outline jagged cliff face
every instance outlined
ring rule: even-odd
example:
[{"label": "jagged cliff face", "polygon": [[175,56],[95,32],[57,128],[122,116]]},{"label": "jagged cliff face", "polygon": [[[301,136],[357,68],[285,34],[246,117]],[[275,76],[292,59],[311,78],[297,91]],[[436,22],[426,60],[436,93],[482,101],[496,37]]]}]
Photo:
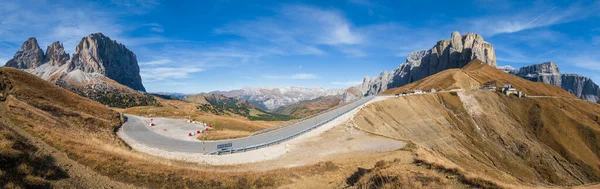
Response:
[{"label": "jagged cliff face", "polygon": [[557,86],[561,86],[561,74],[557,65],[553,62],[547,62],[545,63],[537,64],[524,67],[520,68],[517,72],[510,73],[535,82],[542,82]]},{"label": "jagged cliff face", "polygon": [[115,107],[125,107],[151,105],[158,105],[158,102],[150,95],[137,91],[144,91],[135,54],[123,46],[100,33],[96,33],[83,38],[77,47],[72,58],[66,53],[62,44],[57,41],[48,46],[46,54],[40,49],[36,39],[32,38],[27,40],[16,54],[14,58],[7,62],[5,66],[21,69],[33,74],[46,80],[80,95],[99,102],[103,104]]},{"label": "jagged cliff face", "polygon": [[36,38],[30,38],[23,43],[21,47],[14,56],[14,57],[5,64],[5,66],[12,67],[20,69],[25,69],[38,67],[38,66],[42,65],[44,58],[44,54],[37,42]]},{"label": "jagged cliff face", "polygon": [[471,60],[478,59],[484,63],[495,67],[497,66],[495,52],[492,45],[484,41],[483,37],[474,33],[469,33],[465,35],[461,35],[456,31],[451,34],[451,40],[441,40],[432,49],[413,52],[408,55],[405,63],[401,64],[398,68],[391,72],[382,72],[380,76],[371,78],[366,77],[361,85],[355,86],[353,90],[348,90],[356,92],[352,94],[348,92],[344,94],[344,101],[348,102],[366,95],[374,95],[387,89],[401,86],[421,79],[447,69],[456,68],[460,68],[468,64]]},{"label": "jagged cliff face", "polygon": [[599,86],[594,83],[591,79],[577,74],[562,74],[561,78],[562,80],[561,88],[566,90],[578,97],[585,100],[592,102],[600,102],[600,90]]},{"label": "jagged cliff face", "polygon": [[507,72],[532,81],[541,82],[553,85],[558,86],[567,91],[582,99],[592,102],[598,102],[599,100],[600,91],[599,86],[595,84],[592,80],[586,77],[580,75],[574,74],[562,74],[559,70],[558,66],[553,62],[545,62],[547,63],[536,64],[528,66],[523,67],[517,70],[511,70]]},{"label": "jagged cliff face", "polygon": [[69,61],[70,57],[65,51],[62,43],[61,43],[57,41],[53,43],[47,48],[45,57],[44,62],[54,66],[61,66],[65,64]]},{"label": "jagged cliff face", "polygon": [[95,33],[83,38],[76,48],[68,68],[68,71],[81,70],[86,73],[97,73],[101,74],[135,90],[142,91],[146,91],[141,81],[141,78],[139,74],[139,68],[135,54],[123,45],[114,41],[100,33]]}]

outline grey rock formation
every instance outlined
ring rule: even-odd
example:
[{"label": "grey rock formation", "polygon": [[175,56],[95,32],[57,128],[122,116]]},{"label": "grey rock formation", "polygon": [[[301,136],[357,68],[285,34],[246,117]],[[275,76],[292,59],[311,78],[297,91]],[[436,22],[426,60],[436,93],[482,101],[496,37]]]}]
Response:
[{"label": "grey rock formation", "polygon": [[153,96],[139,91],[144,91],[135,54],[126,48],[125,46],[114,41],[100,33],[95,33],[83,38],[77,47],[71,59],[65,51],[63,45],[59,42],[55,42],[48,46],[45,56],[34,37],[26,41],[21,48],[15,55],[5,66],[12,67],[24,70],[39,77],[87,98],[94,100],[106,105],[123,108],[135,106],[158,105],[158,103]]},{"label": "grey rock formation", "polygon": [[599,102],[600,98],[600,90],[599,86],[594,83],[591,79],[577,74],[562,74],[561,80],[562,78],[561,88],[569,92],[582,99],[592,102]]},{"label": "grey rock formation", "polygon": [[58,41],[56,41],[47,47],[46,54],[44,59],[44,63],[47,63],[54,66],[61,66],[65,64],[69,61],[70,57],[69,54],[66,53],[64,49],[63,44]]},{"label": "grey rock formation", "polygon": [[[484,41],[483,37],[474,33],[467,33],[465,36],[456,31],[451,34],[451,40],[440,40],[432,49],[413,52],[408,55],[405,63],[401,64],[398,68],[391,72],[383,72],[377,77],[370,78],[366,77],[362,84],[355,86],[353,90],[348,90],[344,95],[344,101],[348,102],[367,95],[374,95],[390,88],[399,87],[406,84],[419,80],[447,69],[456,68],[460,68],[466,65],[474,59],[478,59],[487,64],[495,67],[497,66],[495,52],[492,45]],[[349,94],[348,91],[358,91],[358,93]]]},{"label": "grey rock formation", "polygon": [[86,73],[98,73],[103,75],[135,90],[141,91],[145,91],[139,74],[140,70],[137,62],[136,55],[122,44],[118,43],[101,33],[94,33],[82,39],[78,45],[69,64],[68,71],[72,71],[78,69]]},{"label": "grey rock formation", "polygon": [[600,91],[599,86],[594,83],[591,79],[580,75],[574,74],[561,74],[558,67],[555,63],[551,62],[545,62],[547,63],[536,64],[528,66],[523,67],[517,70],[509,72],[510,73],[529,80],[537,82],[542,82],[553,85],[558,86],[567,91],[582,99],[592,102],[598,102],[600,98]]},{"label": "grey rock formation", "polygon": [[39,45],[36,39],[32,37],[23,43],[21,47],[14,56],[14,57],[5,64],[5,66],[10,67],[21,69],[27,69],[34,68],[38,67],[43,64],[44,58],[44,54]]},{"label": "grey rock formation", "polygon": [[531,65],[520,68],[517,72],[513,74],[526,79],[536,82],[542,82],[557,86],[561,86],[561,73],[557,65],[553,62],[546,62],[544,63]]}]

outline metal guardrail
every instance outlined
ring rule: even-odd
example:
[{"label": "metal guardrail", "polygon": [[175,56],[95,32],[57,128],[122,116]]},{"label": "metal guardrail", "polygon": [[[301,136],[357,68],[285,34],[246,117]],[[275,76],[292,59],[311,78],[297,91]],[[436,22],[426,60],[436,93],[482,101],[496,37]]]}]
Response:
[{"label": "metal guardrail", "polygon": [[344,108],[351,104],[352,108],[342,112],[337,115],[326,120],[320,122],[310,127],[298,132],[288,136],[272,141],[249,146],[236,148],[218,149],[207,154],[214,155],[219,155],[222,153],[232,153],[245,152],[249,150],[253,150],[261,148],[266,147],[286,141],[296,137],[310,131],[339,117],[351,111],[369,101],[376,97],[375,95],[362,98],[339,108]]},{"label": "metal guardrail", "polygon": [[[271,131],[277,130],[277,129],[286,127],[293,124],[304,121],[325,113],[335,110],[335,109],[343,107],[343,106],[335,108],[325,110],[320,112],[316,114],[310,115],[306,117],[296,120],[289,121],[282,124],[277,125],[272,127],[263,129],[256,131],[249,135],[250,136],[252,136],[264,133]],[[357,101],[362,99],[362,98],[346,104],[347,105],[351,104]]]}]

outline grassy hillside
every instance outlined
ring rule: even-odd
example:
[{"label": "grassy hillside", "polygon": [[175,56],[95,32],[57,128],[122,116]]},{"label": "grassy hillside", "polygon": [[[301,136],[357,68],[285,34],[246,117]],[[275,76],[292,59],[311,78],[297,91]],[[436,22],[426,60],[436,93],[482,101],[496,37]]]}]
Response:
[{"label": "grassy hillside", "polygon": [[[270,188],[283,184],[295,171],[249,172],[231,173],[207,170],[205,168],[189,169],[190,164],[174,161],[166,160],[143,154],[132,150],[116,136],[115,132],[120,125],[121,119],[118,112],[112,110],[99,103],[82,97],[20,70],[9,68],[0,68],[0,119],[13,126],[24,130],[51,145],[72,159],[92,169],[97,173],[107,176],[116,181],[131,183],[138,186],[154,188],[183,188],[187,187],[196,188]],[[49,173],[38,174],[36,166],[28,163],[28,159],[22,159],[25,169],[21,171],[2,170],[2,179],[8,179],[16,185],[28,186],[29,181],[18,181],[23,178],[18,174],[28,174],[33,182],[44,184],[43,180],[37,179]],[[10,148],[14,148],[10,141],[4,142],[2,154]],[[26,157],[17,152],[5,155],[16,158]],[[46,166],[53,165],[49,162]]]},{"label": "grassy hillside", "polygon": [[301,102],[297,104],[281,107],[274,110],[274,113],[289,115],[296,118],[301,118],[312,115],[317,114],[321,112],[335,107],[340,105],[342,99],[342,95],[337,95],[335,96],[326,96],[317,98],[312,100]]},{"label": "grassy hillside", "polygon": [[56,165],[53,157],[38,153],[38,149],[32,145],[28,141],[11,130],[5,125],[0,122],[0,187],[5,188],[50,188],[53,181],[61,180],[67,178],[68,176],[63,169]]},{"label": "grassy hillside", "polygon": [[197,104],[197,110],[210,113],[217,115],[233,115],[233,114],[242,116],[254,121],[254,120],[273,121],[288,121],[294,118],[291,116],[280,114],[267,112],[244,100],[239,99],[235,98],[226,97],[222,95],[216,94],[199,94],[197,95],[192,95],[185,98],[184,101]]},{"label": "grassy hillside", "polygon": [[480,181],[489,186],[495,185],[508,187],[521,184],[539,186],[569,186],[600,182],[600,105],[580,100],[560,88],[542,83],[531,82],[505,73],[491,67],[474,62],[462,69],[447,70],[399,88],[389,90],[384,93],[394,93],[405,90],[437,88],[436,89],[470,88],[477,87],[488,81],[496,81],[500,84],[509,83],[529,94],[554,96],[560,98],[523,98],[509,97],[493,91],[467,91],[455,93],[446,93],[428,94],[394,98],[374,103],[363,109],[353,120],[357,127],[371,133],[397,139],[410,141],[430,151],[436,157],[420,159],[418,163],[422,163],[460,173]]}]

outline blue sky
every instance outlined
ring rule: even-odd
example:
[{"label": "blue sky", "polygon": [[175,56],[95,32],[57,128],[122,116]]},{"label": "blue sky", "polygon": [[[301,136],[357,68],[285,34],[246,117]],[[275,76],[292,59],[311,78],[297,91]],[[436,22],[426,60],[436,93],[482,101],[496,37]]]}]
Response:
[{"label": "blue sky", "polygon": [[145,87],[150,92],[174,92],[193,93],[237,89],[248,86],[294,86],[334,88],[345,88],[360,83],[365,76],[377,75],[382,71],[394,69],[405,60],[409,52],[431,48],[438,40],[448,39],[452,31],[479,33],[495,47],[499,65],[511,65],[516,68],[530,64],[552,61],[558,64],[563,73],[577,73],[591,78],[600,84],[600,1],[513,1],[487,0],[467,2],[433,1],[382,1],[360,0],[338,1],[177,1],[152,1],[130,0],[96,1],[3,1],[0,10],[0,63],[9,60],[28,37],[36,37],[44,50],[53,41],[62,41],[68,53],[72,53],[81,38],[95,32],[100,32],[124,44],[136,53]]}]

